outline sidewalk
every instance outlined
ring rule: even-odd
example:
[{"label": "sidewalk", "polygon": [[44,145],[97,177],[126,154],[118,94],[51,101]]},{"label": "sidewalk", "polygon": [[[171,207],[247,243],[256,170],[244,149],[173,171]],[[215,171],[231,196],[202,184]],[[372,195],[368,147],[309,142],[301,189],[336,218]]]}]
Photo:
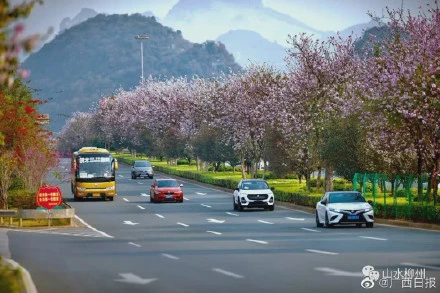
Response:
[{"label": "sidewalk", "polygon": [[3,261],[9,264],[14,268],[20,268],[22,273],[22,276],[24,287],[23,293],[36,293],[38,292],[33,282],[30,274],[26,269],[16,262],[9,257],[11,257],[9,249],[9,242],[7,234],[8,230],[4,228],[0,227],[0,254],[2,257],[2,261]]}]

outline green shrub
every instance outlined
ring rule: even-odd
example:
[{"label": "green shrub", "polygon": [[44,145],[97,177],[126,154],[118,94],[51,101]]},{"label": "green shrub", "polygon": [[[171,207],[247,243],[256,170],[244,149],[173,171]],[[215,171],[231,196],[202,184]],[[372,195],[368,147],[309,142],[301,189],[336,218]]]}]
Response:
[{"label": "green shrub", "polygon": [[299,179],[298,175],[294,173],[289,173],[291,174],[287,174],[283,177],[285,177],[285,179],[294,179],[298,180]]},{"label": "green shrub", "polygon": [[17,293],[21,292],[24,287],[22,281],[22,273],[19,268],[15,269],[9,264],[4,261],[0,255],[0,292]]},{"label": "green shrub", "polygon": [[352,190],[353,186],[352,183],[347,180],[343,178],[338,178],[333,180],[333,190],[335,191],[339,191]]},{"label": "green shrub", "polygon": [[8,204],[10,208],[34,209],[37,207],[36,200],[36,193],[27,191],[22,189],[15,189],[17,190],[13,190],[9,191],[8,196]]},{"label": "green shrub", "polygon": [[189,161],[185,158],[182,158],[177,160],[177,165],[189,165]]}]

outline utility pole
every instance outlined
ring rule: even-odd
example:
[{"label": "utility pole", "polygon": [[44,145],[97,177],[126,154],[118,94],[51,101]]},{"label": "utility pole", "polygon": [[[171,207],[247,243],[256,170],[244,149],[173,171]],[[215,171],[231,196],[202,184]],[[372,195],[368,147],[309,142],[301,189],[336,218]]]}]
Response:
[{"label": "utility pole", "polygon": [[143,40],[149,39],[149,36],[147,35],[136,35],[135,38],[141,40],[141,84],[145,83],[144,82],[144,77],[143,60]]}]

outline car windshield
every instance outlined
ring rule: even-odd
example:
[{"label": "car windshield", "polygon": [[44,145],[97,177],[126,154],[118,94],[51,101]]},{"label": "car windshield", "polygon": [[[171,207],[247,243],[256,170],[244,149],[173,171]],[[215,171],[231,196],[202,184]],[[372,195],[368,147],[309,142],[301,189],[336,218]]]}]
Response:
[{"label": "car windshield", "polygon": [[173,180],[162,180],[157,182],[157,187],[179,187],[179,183],[178,185],[177,181]]},{"label": "car windshield", "polygon": [[359,193],[355,192],[353,193],[335,193],[330,195],[329,198],[329,203],[339,203],[358,202],[366,202],[365,198]]},{"label": "car windshield", "polygon": [[268,184],[264,181],[244,181],[242,184],[242,189],[249,190],[250,190],[269,189]]},{"label": "car windshield", "polygon": [[150,162],[146,161],[144,162],[135,162],[134,166],[137,167],[149,167],[151,166]]}]

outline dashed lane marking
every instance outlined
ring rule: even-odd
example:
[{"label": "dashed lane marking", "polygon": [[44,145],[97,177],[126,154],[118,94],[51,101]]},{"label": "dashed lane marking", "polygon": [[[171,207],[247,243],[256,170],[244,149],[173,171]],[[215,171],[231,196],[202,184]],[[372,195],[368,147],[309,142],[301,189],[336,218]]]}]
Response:
[{"label": "dashed lane marking", "polygon": [[237,279],[244,278],[243,276],[235,273],[231,272],[218,268],[213,268],[212,270],[215,272],[217,272],[224,275],[232,277]]},{"label": "dashed lane marking", "polygon": [[306,251],[314,253],[322,254],[331,255],[338,255],[338,253],[334,252],[325,251],[319,250],[310,249],[306,249]]},{"label": "dashed lane marking", "polygon": [[162,253],[162,257],[163,256],[167,258],[175,260],[179,260],[179,257],[175,256],[170,254]]}]

